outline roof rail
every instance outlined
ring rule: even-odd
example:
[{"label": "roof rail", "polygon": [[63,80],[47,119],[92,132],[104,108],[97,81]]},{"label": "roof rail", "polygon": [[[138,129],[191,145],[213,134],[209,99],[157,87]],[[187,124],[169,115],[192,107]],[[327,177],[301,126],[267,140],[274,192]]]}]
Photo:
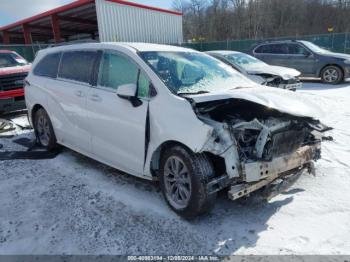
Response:
[{"label": "roof rail", "polygon": [[53,44],[48,47],[56,47],[70,45],[78,44],[89,43],[99,43],[99,41],[90,39],[84,39],[86,40],[82,39],[84,40],[77,40],[66,42],[62,42],[57,44]]},{"label": "roof rail", "polygon": [[262,40],[258,41],[259,44],[263,43],[267,43],[280,42],[296,42],[299,40],[295,39],[270,39],[266,40]]}]

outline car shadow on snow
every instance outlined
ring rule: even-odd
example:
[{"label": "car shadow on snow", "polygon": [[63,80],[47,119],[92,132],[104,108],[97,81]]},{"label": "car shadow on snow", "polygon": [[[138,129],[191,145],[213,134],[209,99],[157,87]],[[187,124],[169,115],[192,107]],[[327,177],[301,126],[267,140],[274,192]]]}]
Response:
[{"label": "car shadow on snow", "polygon": [[348,79],[344,82],[340,84],[335,85],[323,83],[320,79],[316,79],[312,78],[311,79],[307,78],[303,79],[302,78],[303,85],[301,89],[299,90],[327,90],[345,88],[350,86],[350,79]]},{"label": "car shadow on snow", "polygon": [[[214,208],[210,213],[189,221],[178,216],[166,205],[157,183],[148,181],[131,176],[75,152],[69,149],[63,148],[60,155],[51,160],[37,160],[33,161],[50,161],[43,165],[25,167],[26,173],[35,168],[37,173],[50,172],[50,178],[38,178],[38,184],[46,181],[49,186],[41,188],[33,196],[33,201],[37,203],[41,216],[36,223],[56,224],[61,230],[60,234],[63,238],[72,239],[73,251],[82,253],[99,254],[134,254],[167,255],[171,254],[184,255],[188,254],[229,255],[244,249],[255,247],[261,233],[275,229],[269,225],[269,220],[282,208],[292,202],[294,195],[300,193],[302,189],[294,188],[269,201],[264,201],[256,193],[245,199],[237,201],[232,201],[227,198],[226,192],[220,192]],[[57,247],[57,242],[50,243],[44,249],[54,253],[63,251]],[[12,138],[14,140],[23,136],[19,135]],[[31,137],[30,133],[26,133],[25,137]],[[59,209],[60,215],[56,216]],[[41,171],[37,168],[46,169]],[[49,179],[44,181],[40,179]]]},{"label": "car shadow on snow", "polygon": [[[166,205],[157,183],[144,180],[124,173],[76,153],[67,149],[65,154],[73,155],[75,161],[80,164],[99,173],[98,175],[106,182],[110,183],[112,187],[118,194],[116,201],[120,201],[128,207],[132,216],[143,216],[142,220],[138,221],[139,226],[145,227],[145,220],[149,219],[151,224],[157,224],[157,237],[165,244],[170,239],[177,242],[176,247],[171,250],[170,254],[206,254],[227,255],[232,254],[240,249],[254,247],[259,239],[259,234],[269,230],[274,230],[268,223],[271,217],[275,215],[279,210],[293,201],[293,195],[304,191],[298,188],[290,189],[282,193],[277,200],[274,199],[267,201],[261,198],[258,193],[244,199],[236,201],[232,201],[227,198],[227,191],[220,192],[217,199],[215,207],[210,213],[201,216],[189,221],[178,216]],[[148,254],[169,254],[169,250],[161,246],[154,250],[149,242],[142,243],[142,247],[138,246],[138,250],[144,250]],[[145,229],[137,233],[141,239],[147,238],[152,239]],[[122,190],[126,190],[127,194],[120,194]],[[135,200],[139,202],[138,205],[129,200]],[[141,245],[141,243],[134,243],[131,245]],[[134,223],[135,231],[138,229]],[[191,245],[186,244],[191,240]],[[107,195],[112,192],[106,191]],[[162,240],[162,236],[167,238]]]}]

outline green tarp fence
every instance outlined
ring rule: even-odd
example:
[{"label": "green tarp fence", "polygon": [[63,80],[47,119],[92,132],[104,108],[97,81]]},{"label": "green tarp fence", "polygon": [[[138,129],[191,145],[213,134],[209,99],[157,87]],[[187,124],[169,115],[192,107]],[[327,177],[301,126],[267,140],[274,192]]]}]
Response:
[{"label": "green tarp fence", "polygon": [[[303,40],[307,40],[327,49],[337,52],[346,53],[350,53],[350,33],[328,33],[330,34],[310,35],[303,36],[285,37],[273,38],[254,40],[233,40],[213,42],[208,42],[186,43],[182,44],[182,46],[190,48],[201,51],[218,50],[232,50],[244,52],[248,52],[254,44],[265,41],[294,39]],[[13,50],[17,52],[29,61],[33,61],[35,57],[36,52],[41,49],[49,47],[47,45],[0,45],[0,49]]]},{"label": "green tarp fence", "polygon": [[350,33],[335,33],[333,34],[310,35],[302,36],[287,37],[271,38],[255,40],[232,40],[216,42],[206,42],[188,43],[184,43],[183,46],[195,49],[200,51],[219,50],[232,50],[244,52],[248,52],[254,45],[260,42],[278,40],[306,40],[315,43],[315,44],[335,52],[350,53]]},{"label": "green tarp fence", "polygon": [[0,50],[11,50],[15,51],[22,56],[27,60],[31,63],[34,59],[36,54],[40,49],[46,48],[50,45],[0,45]]}]

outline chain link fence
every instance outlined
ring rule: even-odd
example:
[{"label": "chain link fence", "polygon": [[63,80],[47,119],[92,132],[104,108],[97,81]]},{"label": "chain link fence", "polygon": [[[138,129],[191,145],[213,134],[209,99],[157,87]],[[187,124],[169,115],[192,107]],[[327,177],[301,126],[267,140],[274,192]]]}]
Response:
[{"label": "chain link fence", "polygon": [[[335,52],[346,53],[350,53],[350,33],[331,33],[327,34],[313,35],[299,36],[289,37],[269,38],[261,40],[232,40],[212,42],[182,43],[182,46],[190,48],[201,51],[218,50],[232,50],[244,52],[248,52],[254,45],[260,42],[266,41],[281,40],[304,40],[312,42],[322,47],[330,50]],[[50,45],[40,45],[0,45],[0,50],[2,49],[11,50],[15,51],[31,62],[34,60],[36,52],[41,49],[48,47]]]}]

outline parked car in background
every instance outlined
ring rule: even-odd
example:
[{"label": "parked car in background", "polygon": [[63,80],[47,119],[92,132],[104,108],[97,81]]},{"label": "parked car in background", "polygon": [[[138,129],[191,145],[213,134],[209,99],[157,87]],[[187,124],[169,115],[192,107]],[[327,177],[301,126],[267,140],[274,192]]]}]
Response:
[{"label": "parked car in background", "polygon": [[258,84],[285,89],[292,90],[294,91],[302,86],[302,84],[299,79],[301,73],[297,70],[285,67],[277,66],[273,66],[269,65],[262,61],[256,58],[244,53],[234,51],[218,50],[205,52],[208,54],[218,59],[231,66],[238,71],[245,75],[252,80],[258,83]]},{"label": "parked car in background", "polygon": [[5,112],[16,110],[25,109],[24,92],[24,81],[31,67],[29,63],[22,57],[14,51],[4,50],[0,50],[0,113]]},{"label": "parked car in background", "polygon": [[301,72],[303,77],[320,77],[324,83],[335,84],[340,83],[350,76],[350,55],[339,53],[335,53],[320,47],[308,41],[294,40],[287,40],[285,41],[277,41],[261,43],[257,45],[251,50],[251,54],[257,58],[271,65],[286,66],[293,68]]},{"label": "parked car in background", "polygon": [[297,94],[274,88],[260,86],[222,62],[207,55],[190,49],[165,45],[134,43],[96,43],[60,46],[39,51],[26,82],[25,91],[29,119],[34,128],[37,140],[42,146],[50,150],[58,143],[132,175],[151,180],[159,180],[164,197],[171,208],[180,215],[191,218],[209,210],[213,205],[218,191],[228,188],[228,198],[235,200],[272,183],[300,175],[302,171],[311,170],[313,161],[319,159],[322,134],[327,128],[312,116],[315,109],[302,101]]}]

